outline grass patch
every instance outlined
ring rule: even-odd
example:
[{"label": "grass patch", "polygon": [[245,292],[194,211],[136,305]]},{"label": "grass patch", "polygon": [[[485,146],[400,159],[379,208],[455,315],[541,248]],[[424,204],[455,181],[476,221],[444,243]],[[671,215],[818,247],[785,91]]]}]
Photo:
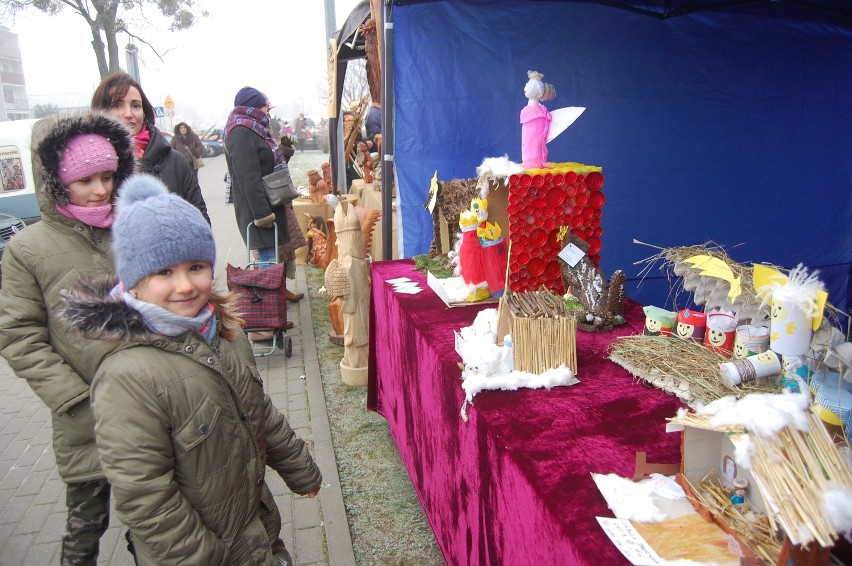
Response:
[{"label": "grass patch", "polygon": [[343,347],[332,344],[328,338],[330,327],[327,296],[317,293],[324,284],[324,272],[317,267],[306,264],[305,270],[310,298],[316,343],[336,460],[357,565],[438,566],[445,564],[435,541],[434,536],[389,432],[387,422],[382,416],[366,410],[367,387],[351,387],[343,384],[340,374],[339,363],[343,355]]}]

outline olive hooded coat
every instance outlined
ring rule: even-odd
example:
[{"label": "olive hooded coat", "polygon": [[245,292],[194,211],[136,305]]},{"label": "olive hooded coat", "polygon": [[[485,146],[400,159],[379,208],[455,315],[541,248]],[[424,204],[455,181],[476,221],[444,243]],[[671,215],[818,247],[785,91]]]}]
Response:
[{"label": "olive hooded coat", "polygon": [[308,494],[320,488],[321,475],[306,447],[264,391],[246,335],[241,331],[233,342],[218,336],[210,344],[194,330],[172,338],[148,331],[139,312],[109,293],[116,282],[102,279],[82,282],[66,295],[68,323],[87,336],[97,336],[115,344],[117,349],[103,361],[92,383],[98,449],[104,471],[112,487],[116,513],[132,532],[139,566],[191,564],[218,565],[278,565],[272,546],[278,539],[280,515],[264,479],[267,464],[279,474],[295,494]]},{"label": "olive hooded coat", "polygon": [[108,116],[100,114],[87,114],[57,121],[45,120],[34,126],[33,145],[36,149],[36,193],[43,218],[14,236],[5,249],[2,260],[2,288],[0,292],[0,352],[17,376],[24,379],[51,411],[54,451],[59,474],[66,483],[103,478],[95,447],[94,420],[89,400],[90,384],[99,363],[110,347],[99,341],[83,340],[69,332],[60,321],[60,294],[86,276],[114,273],[110,230],[90,226],[59,214],[55,205],[68,203],[68,191],[59,180],[57,172],[68,141],[79,134],[94,133],[105,136],[113,143],[119,157],[114,196],[120,189],[120,183],[133,173],[134,163],[130,133],[123,124]]}]

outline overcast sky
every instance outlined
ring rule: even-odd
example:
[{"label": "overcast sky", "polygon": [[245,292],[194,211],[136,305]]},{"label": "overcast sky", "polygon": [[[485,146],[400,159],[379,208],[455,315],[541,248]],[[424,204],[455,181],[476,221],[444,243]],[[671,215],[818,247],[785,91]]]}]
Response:
[{"label": "overcast sky", "polygon": [[[162,106],[166,94],[174,100],[177,117],[193,123],[223,123],[233,103],[234,94],[243,86],[252,86],[266,93],[277,108],[272,113],[293,120],[289,114],[302,110],[318,119],[326,114],[324,105],[319,102],[319,86],[327,81],[325,8],[323,0],[195,0],[210,13],[207,18],[198,18],[192,29],[172,33],[150,29],[137,31],[162,52],[169,50],[162,62],[146,47],[139,44],[141,85],[154,106]],[[99,79],[89,28],[81,16],[67,8],[60,15],[51,16],[35,11],[20,14],[14,22],[4,22],[19,38],[28,95],[78,96],[88,103]],[[335,29],[339,28],[359,0],[337,0]],[[119,34],[119,44],[122,49],[122,67],[126,68],[123,49],[130,39],[126,34]]]}]

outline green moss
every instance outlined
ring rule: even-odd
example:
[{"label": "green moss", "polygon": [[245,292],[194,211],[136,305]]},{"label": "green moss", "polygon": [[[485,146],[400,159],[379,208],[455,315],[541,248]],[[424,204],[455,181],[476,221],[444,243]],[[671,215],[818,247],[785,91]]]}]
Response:
[{"label": "green moss", "polygon": [[448,256],[442,255],[433,258],[426,254],[413,256],[412,259],[415,264],[415,269],[422,272],[429,272],[439,279],[445,279],[453,276],[453,267],[450,265]]}]

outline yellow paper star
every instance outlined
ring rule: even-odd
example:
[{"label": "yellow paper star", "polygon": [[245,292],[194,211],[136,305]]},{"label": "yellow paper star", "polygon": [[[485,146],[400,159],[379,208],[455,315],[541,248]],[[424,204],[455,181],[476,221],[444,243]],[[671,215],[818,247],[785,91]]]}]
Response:
[{"label": "yellow paper star", "polygon": [[771,333],[771,341],[774,342],[778,340],[779,334],[777,331]]},{"label": "yellow paper star", "polygon": [[796,330],[796,326],[795,322],[792,322],[792,321],[787,323],[786,328],[786,334],[788,335],[792,335],[794,334]]}]

